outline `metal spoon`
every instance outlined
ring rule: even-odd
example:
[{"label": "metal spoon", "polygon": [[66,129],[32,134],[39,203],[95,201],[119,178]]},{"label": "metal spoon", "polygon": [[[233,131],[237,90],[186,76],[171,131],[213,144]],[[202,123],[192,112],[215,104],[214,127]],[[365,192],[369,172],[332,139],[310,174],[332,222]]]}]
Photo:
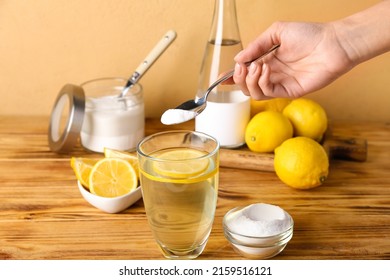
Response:
[{"label": "metal spoon", "polygon": [[141,64],[137,67],[135,71],[128,80],[125,86],[119,96],[119,98],[124,97],[132,86],[138,82],[138,81],[157,59],[168,47],[172,43],[176,37],[176,32],[172,30],[169,30],[157,44],[146,57]]},{"label": "metal spoon", "polygon": [[[193,116],[195,117],[199,114],[206,108],[207,98],[209,94],[216,86],[232,77],[234,73],[233,69],[212,84],[207,90],[203,96],[199,98],[199,97],[195,98],[195,100],[189,100],[176,107],[175,109],[188,111],[192,111],[194,112]],[[245,63],[246,66],[248,66],[253,62],[258,60],[262,58],[273,51],[277,49],[280,45],[275,45],[271,48],[265,53],[259,57],[251,61]],[[186,119],[185,121],[189,120],[190,119]]]}]

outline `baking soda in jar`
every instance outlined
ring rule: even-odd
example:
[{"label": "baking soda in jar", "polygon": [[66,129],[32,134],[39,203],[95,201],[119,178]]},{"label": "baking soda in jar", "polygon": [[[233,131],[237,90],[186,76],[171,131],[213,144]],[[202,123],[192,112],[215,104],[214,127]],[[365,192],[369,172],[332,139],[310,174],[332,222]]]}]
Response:
[{"label": "baking soda in jar", "polygon": [[141,85],[137,84],[133,85],[124,97],[118,97],[127,81],[128,80],[120,78],[105,78],[89,81],[81,85],[85,92],[86,98],[84,118],[80,134],[81,143],[84,148],[96,152],[104,152],[105,147],[113,149],[130,151],[134,150],[139,141],[144,137],[144,130],[145,124],[143,94]]},{"label": "baking soda in jar", "polygon": [[195,118],[195,130],[211,135],[219,141],[221,147],[228,148],[234,148],[239,147],[245,144],[245,130],[250,118],[250,97],[246,96],[241,91],[237,90],[236,91],[217,93],[210,93],[207,100],[207,105],[204,111]]}]

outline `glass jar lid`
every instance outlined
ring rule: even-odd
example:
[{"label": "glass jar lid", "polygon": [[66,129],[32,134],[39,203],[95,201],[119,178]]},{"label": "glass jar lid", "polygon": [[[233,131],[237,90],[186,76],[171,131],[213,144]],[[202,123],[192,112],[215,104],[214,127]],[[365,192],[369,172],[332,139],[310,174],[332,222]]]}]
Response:
[{"label": "glass jar lid", "polygon": [[57,97],[52,110],[48,134],[48,139],[50,150],[60,153],[65,153],[71,151],[77,142],[79,137],[84,117],[85,105],[85,95],[83,87],[71,84],[66,84],[60,91]]}]

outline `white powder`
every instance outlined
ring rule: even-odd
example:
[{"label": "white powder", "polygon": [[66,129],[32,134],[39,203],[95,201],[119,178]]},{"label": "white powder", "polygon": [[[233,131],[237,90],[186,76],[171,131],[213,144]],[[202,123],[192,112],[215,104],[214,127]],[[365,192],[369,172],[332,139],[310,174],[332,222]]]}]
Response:
[{"label": "white powder", "polygon": [[135,148],[137,144],[144,136],[144,105],[143,100],[137,100],[137,96],[127,95],[124,99],[119,99],[117,95],[112,96],[105,96],[97,98],[87,98],[84,119],[80,135],[82,145],[89,150],[102,153],[105,147],[121,150],[131,150]]},{"label": "white powder", "polygon": [[291,223],[289,216],[280,207],[268,204],[261,203],[257,204],[253,204],[242,209],[234,213],[232,217],[228,219],[227,224],[228,227],[231,231],[242,235],[254,237],[260,237],[273,236],[281,233],[285,231],[290,227]]},{"label": "white powder", "polygon": [[194,118],[199,114],[197,112],[179,109],[170,109],[166,111],[165,111],[161,118],[161,122],[166,125],[169,125],[181,123],[185,122]]}]

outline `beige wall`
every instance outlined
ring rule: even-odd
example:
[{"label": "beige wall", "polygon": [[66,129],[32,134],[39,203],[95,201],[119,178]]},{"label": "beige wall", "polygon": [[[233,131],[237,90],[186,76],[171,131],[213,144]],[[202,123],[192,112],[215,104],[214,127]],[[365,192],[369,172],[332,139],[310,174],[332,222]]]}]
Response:
[{"label": "beige wall", "polygon": [[[178,37],[173,44],[145,75],[141,80],[144,90],[147,116],[158,117],[166,109],[194,96],[198,79],[198,74],[205,44],[208,36],[214,0],[0,0],[0,94],[1,100],[0,115],[14,115],[18,114],[49,115],[55,98],[60,88],[66,83],[79,83],[94,78],[106,76],[129,76],[164,33],[170,29],[176,30]],[[390,54],[388,53],[359,66],[326,88],[310,96],[323,104],[332,119],[390,120]],[[273,22],[277,20],[312,21],[326,21],[340,18],[364,8],[379,1],[371,0],[236,0],[241,35],[244,46]]]}]

